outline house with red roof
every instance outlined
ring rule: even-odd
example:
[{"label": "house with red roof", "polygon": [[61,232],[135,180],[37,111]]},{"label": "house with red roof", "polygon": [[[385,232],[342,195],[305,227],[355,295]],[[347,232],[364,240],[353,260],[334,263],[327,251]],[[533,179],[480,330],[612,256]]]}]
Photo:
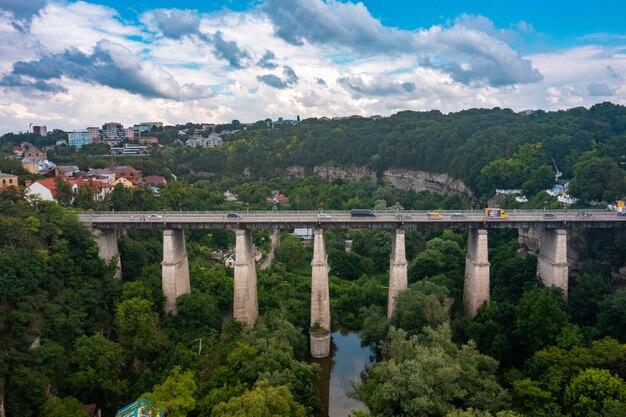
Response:
[{"label": "house with red roof", "polygon": [[101,181],[56,177],[36,181],[28,185],[25,190],[25,195],[38,198],[45,201],[57,201],[58,189],[56,180],[64,181],[70,186],[73,195],[76,195],[80,187],[89,187],[93,194],[95,200],[103,200],[109,192],[113,189],[113,185]]},{"label": "house with red roof", "polygon": [[149,185],[156,186],[162,186],[166,184],[166,181],[165,177],[161,176],[148,176],[143,179],[144,183]]}]

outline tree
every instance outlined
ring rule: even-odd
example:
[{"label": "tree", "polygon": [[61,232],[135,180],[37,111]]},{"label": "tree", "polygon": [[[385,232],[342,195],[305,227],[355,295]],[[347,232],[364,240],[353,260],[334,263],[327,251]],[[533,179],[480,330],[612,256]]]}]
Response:
[{"label": "tree", "polygon": [[574,177],[571,182],[570,187],[571,194],[579,198],[586,200],[594,200],[599,201],[606,200],[611,201],[623,195],[625,190],[624,185],[624,177],[622,171],[615,161],[611,158],[597,156],[595,153],[591,152],[582,156],[574,166]]},{"label": "tree", "polygon": [[120,303],[117,308],[115,318],[120,344],[129,349],[129,355],[139,361],[147,361],[151,355],[159,351],[165,343],[164,337],[159,326],[159,316],[154,310],[154,306],[151,301],[138,298],[131,298]]},{"label": "tree", "polygon": [[154,386],[152,392],[147,393],[142,396],[151,401],[155,410],[163,410],[166,415],[173,417],[186,417],[188,412],[193,411],[196,405],[196,401],[194,397],[197,387],[194,378],[193,372],[187,371],[181,373],[181,369],[177,366],[171,370],[169,376],[162,384]]},{"label": "tree", "polygon": [[571,381],[565,389],[564,398],[564,405],[573,417],[604,416],[602,417],[626,416],[626,383],[620,378],[613,375],[608,371],[604,370],[591,368],[583,371]]},{"label": "tree", "polygon": [[620,291],[613,295],[607,297],[600,303],[599,308],[597,328],[600,334],[610,336],[620,341],[626,341],[626,291]]},{"label": "tree", "polygon": [[472,343],[459,347],[452,342],[450,326],[445,324],[435,329],[425,328],[423,334],[410,337],[404,331],[391,328],[389,334],[389,343],[383,354],[383,360],[363,371],[361,383],[353,383],[353,391],[350,395],[366,404],[373,415],[389,417],[399,415],[432,416],[440,416],[458,407],[473,407],[480,410],[494,411],[504,408],[509,401],[506,392],[497,382],[495,376],[497,362],[488,356],[480,354]]},{"label": "tree", "polygon": [[515,309],[516,319],[516,327],[515,332],[521,343],[530,354],[543,348],[556,343],[557,337],[568,322],[567,316],[564,310],[565,307],[559,291],[552,288],[535,288],[524,295]]},{"label": "tree", "polygon": [[98,333],[91,337],[83,336],[76,341],[72,359],[77,369],[70,378],[70,382],[74,389],[84,398],[104,404],[110,404],[116,401],[125,389],[126,383],[120,378],[123,362],[123,348],[115,342],[106,339],[102,334]]},{"label": "tree", "polygon": [[523,416],[513,411],[500,411],[494,414],[487,411],[481,411],[470,408],[466,410],[455,410],[449,413],[444,417],[523,417]]},{"label": "tree", "polygon": [[304,417],[307,415],[304,407],[295,401],[288,389],[284,386],[273,387],[266,381],[261,381],[255,385],[253,390],[244,392],[243,394],[232,398],[227,402],[223,402],[217,405],[213,410],[211,414],[212,417],[264,417],[268,416],[279,417]]},{"label": "tree", "polygon": [[46,399],[46,394],[49,383],[48,379],[41,373],[34,369],[30,369],[23,366],[19,366],[10,374],[5,393],[5,404],[7,415],[12,416],[27,417],[36,416],[37,411]]},{"label": "tree", "polygon": [[284,264],[289,271],[295,269],[302,264],[303,260],[304,248],[298,238],[292,235],[288,235],[283,237],[275,252],[276,260]]},{"label": "tree", "polygon": [[450,320],[450,309],[454,300],[448,298],[448,292],[446,288],[437,285],[428,281],[420,281],[410,286],[409,288],[398,295],[396,304],[396,308],[391,321],[393,325],[405,331],[410,334],[415,334],[421,331],[426,326],[436,327]]},{"label": "tree", "polygon": [[42,417],[88,417],[87,413],[83,411],[81,403],[76,398],[72,397],[58,398],[60,397],[49,397],[45,402],[42,407],[40,415]]}]

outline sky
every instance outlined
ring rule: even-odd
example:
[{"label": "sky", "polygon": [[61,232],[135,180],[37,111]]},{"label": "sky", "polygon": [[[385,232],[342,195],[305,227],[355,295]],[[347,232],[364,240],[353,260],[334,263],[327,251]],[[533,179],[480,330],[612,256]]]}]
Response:
[{"label": "sky", "polygon": [[71,131],[114,121],[130,125],[144,121],[222,123],[236,119],[245,122],[279,118],[390,115],[403,110],[454,112],[472,107],[558,110],[608,101],[626,105],[626,8],[622,0],[589,1],[563,0],[517,2],[501,0],[366,0],[362,2],[335,0],[93,0],[0,0],[0,133],[26,131],[31,123]]}]

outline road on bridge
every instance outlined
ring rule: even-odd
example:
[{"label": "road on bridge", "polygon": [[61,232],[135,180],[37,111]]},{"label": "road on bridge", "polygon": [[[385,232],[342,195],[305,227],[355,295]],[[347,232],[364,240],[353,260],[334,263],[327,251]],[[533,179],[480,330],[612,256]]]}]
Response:
[{"label": "road on bridge", "polygon": [[271,211],[237,212],[209,211],[195,212],[191,211],[165,212],[95,212],[78,214],[80,220],[95,227],[106,228],[116,227],[143,228],[216,228],[269,227],[291,228],[298,227],[353,228],[376,227],[383,228],[406,227],[425,227],[441,225],[447,227],[477,226],[492,227],[521,227],[538,226],[554,228],[561,227],[625,227],[626,217],[613,212],[598,210],[575,211],[569,210],[536,211],[526,210],[516,210],[508,212],[508,218],[486,217],[483,210],[475,211],[429,211],[377,212],[375,216],[353,216],[350,211],[327,211],[321,214],[317,211]]}]

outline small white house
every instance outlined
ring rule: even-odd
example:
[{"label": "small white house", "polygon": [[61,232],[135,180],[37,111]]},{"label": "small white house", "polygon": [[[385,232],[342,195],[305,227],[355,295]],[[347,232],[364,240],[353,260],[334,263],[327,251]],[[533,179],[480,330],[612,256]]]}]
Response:
[{"label": "small white house", "polygon": [[31,184],[26,188],[24,193],[28,197],[36,197],[42,200],[47,201],[55,201],[56,187],[51,186],[49,179],[45,181],[37,181]]}]

